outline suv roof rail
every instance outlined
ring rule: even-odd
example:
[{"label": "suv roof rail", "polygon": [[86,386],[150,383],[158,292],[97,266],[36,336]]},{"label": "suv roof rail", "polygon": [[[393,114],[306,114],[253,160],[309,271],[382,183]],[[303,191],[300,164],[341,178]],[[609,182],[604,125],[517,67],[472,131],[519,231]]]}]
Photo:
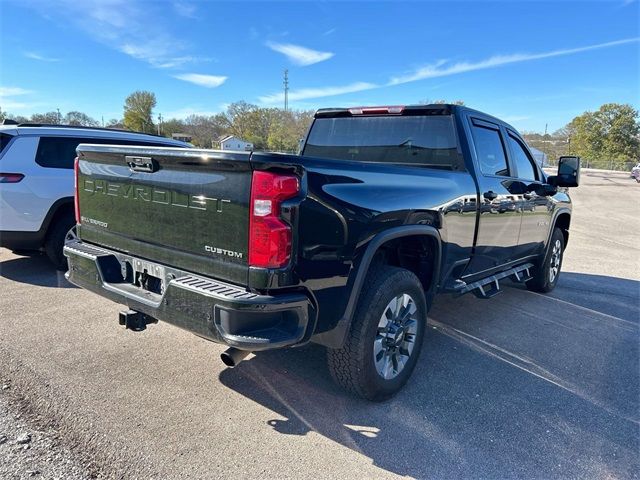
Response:
[{"label": "suv roof rail", "polygon": [[118,128],[102,127],[84,126],[80,126],[64,124],[30,123],[32,122],[18,123],[10,119],[10,124],[15,125],[19,127],[45,127],[58,128],[81,129],[91,130],[108,131],[116,131],[126,133],[140,134],[162,138],[167,138],[165,139],[171,140],[171,138],[165,137],[161,135],[150,133],[135,131]]}]

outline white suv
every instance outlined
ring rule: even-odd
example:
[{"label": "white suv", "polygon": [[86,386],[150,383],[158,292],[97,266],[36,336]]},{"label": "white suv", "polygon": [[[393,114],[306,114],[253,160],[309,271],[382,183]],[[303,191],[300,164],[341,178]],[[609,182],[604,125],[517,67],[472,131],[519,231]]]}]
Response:
[{"label": "white suv", "polygon": [[78,127],[55,125],[21,124],[5,120],[4,124],[0,125],[0,247],[5,247],[17,252],[44,251],[57,268],[66,270],[66,260],[62,252],[65,240],[73,234],[75,225],[74,206],[74,175],[73,168],[76,147],[81,143],[94,143],[125,145],[145,145],[171,147],[191,147],[186,143],[158,136],[100,128]]}]

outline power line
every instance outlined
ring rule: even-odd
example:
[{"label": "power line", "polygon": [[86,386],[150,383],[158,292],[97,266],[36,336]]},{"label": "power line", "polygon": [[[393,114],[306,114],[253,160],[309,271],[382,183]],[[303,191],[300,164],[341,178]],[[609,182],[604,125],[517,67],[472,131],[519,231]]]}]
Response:
[{"label": "power line", "polygon": [[288,73],[288,69],[284,69],[284,79],[283,83],[284,87],[284,112],[288,111],[288,94],[289,88]]}]

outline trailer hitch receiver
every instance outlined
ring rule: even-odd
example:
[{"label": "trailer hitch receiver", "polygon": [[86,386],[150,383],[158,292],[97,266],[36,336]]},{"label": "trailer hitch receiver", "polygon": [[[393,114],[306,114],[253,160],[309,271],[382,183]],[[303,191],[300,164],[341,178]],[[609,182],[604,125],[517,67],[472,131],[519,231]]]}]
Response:
[{"label": "trailer hitch receiver", "polygon": [[132,310],[127,310],[119,312],[119,324],[123,326],[127,329],[137,332],[145,330],[147,325],[153,323],[158,323],[157,319],[155,319],[143,313]]}]

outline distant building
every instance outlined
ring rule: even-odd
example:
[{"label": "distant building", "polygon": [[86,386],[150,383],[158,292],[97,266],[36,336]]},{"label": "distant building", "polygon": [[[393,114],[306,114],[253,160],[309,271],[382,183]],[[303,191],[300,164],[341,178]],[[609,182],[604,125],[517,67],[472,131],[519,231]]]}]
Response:
[{"label": "distant building", "polygon": [[192,136],[188,134],[184,133],[172,133],[171,138],[172,136],[172,139],[189,143],[192,141]]},{"label": "distant building", "polygon": [[232,135],[227,135],[219,139],[219,148],[222,150],[248,151],[253,150],[253,144],[237,137]]}]

